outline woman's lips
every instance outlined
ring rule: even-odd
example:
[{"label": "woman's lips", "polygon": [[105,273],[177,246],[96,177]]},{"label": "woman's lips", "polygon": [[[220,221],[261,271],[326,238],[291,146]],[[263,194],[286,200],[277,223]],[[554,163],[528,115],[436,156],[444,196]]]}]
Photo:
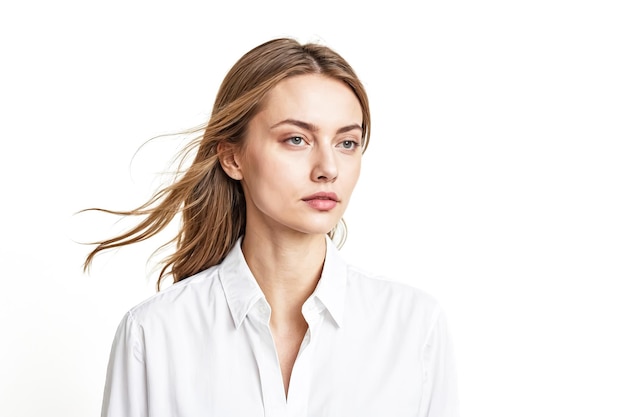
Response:
[{"label": "woman's lips", "polygon": [[310,196],[303,198],[303,201],[313,208],[317,210],[324,211],[328,211],[334,208],[338,203],[338,199],[335,193],[317,193]]}]

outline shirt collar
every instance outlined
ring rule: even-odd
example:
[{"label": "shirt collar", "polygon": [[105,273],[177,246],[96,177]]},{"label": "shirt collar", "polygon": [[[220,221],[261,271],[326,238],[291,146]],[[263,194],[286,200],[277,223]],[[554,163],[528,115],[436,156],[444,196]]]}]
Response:
[{"label": "shirt collar", "polygon": [[[241,238],[239,238],[230,252],[221,264],[219,270],[219,276],[235,326],[239,328],[246,316],[252,308],[260,299],[265,298],[256,280],[253,276],[246,262],[241,249]],[[327,235],[326,240],[326,254],[322,274],[317,286],[310,299],[318,300],[328,311],[338,327],[342,325],[344,313],[347,276],[347,265],[340,255],[338,249]]]},{"label": "shirt collar", "polygon": [[241,236],[221,264],[219,270],[219,276],[235,326],[239,328],[244,319],[250,310],[259,300],[265,298],[257,282],[253,276],[246,262],[241,249]]},{"label": "shirt collar", "polygon": [[340,255],[339,250],[331,239],[327,235],[326,240],[326,255],[320,280],[312,296],[318,299],[326,308],[332,317],[338,327],[341,327],[343,321],[345,305],[345,298],[347,278],[347,265]]}]

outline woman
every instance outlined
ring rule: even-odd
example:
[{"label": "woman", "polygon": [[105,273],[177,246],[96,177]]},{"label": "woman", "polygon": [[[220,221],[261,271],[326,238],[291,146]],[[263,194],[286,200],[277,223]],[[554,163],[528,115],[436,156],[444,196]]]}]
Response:
[{"label": "woman", "polygon": [[334,238],[345,235],[342,218],[359,175],[362,155],[370,136],[370,113],[366,92],[350,65],[333,50],[317,44],[302,45],[291,39],[274,39],[250,50],[234,65],[221,84],[210,119],[200,138],[185,151],[196,153],[192,164],[172,183],[135,211],[107,211],[118,215],[146,217],[130,232],[99,243],[86,259],[86,270],[100,251],[135,243],[156,235],[180,213],[182,222],[174,253],[164,260],[159,283],[170,274],[175,283],[130,310],[121,322],[111,350],[102,411],[102,416],[247,416],[457,416],[457,403],[453,360],[444,317],[436,301],[417,289],[364,274],[341,259]]}]

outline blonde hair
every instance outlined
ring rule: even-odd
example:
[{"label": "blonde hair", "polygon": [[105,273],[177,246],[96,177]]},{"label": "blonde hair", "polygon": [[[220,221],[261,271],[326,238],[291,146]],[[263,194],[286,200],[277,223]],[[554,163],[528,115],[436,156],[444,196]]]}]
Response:
[{"label": "blonde hair", "polygon": [[[175,283],[221,262],[244,233],[246,224],[246,204],[240,183],[230,178],[223,170],[219,161],[219,150],[241,146],[248,123],[258,112],[266,94],[281,81],[289,77],[306,74],[321,74],[344,82],[351,88],[361,105],[363,116],[363,151],[367,146],[370,135],[370,111],[366,92],[351,66],[336,52],[325,46],[311,43],[303,44],[289,38],[278,38],[259,45],[242,56],[228,72],[219,88],[209,121],[201,127],[191,131],[200,135],[188,144],[178,155],[181,161],[195,153],[189,168],[180,168],[173,182],[157,191],[148,201],[133,210],[121,211],[96,208],[88,209],[124,216],[145,217],[138,224],[126,232],[109,239],[93,242],[96,246],[87,256],[83,265],[84,272],[88,270],[96,255],[102,251],[141,242],[158,234],[180,213],[181,227],[174,238],[160,248],[175,243],[175,251],[161,262],[162,267],[157,282],[157,291],[165,278],[171,275]],[[345,223],[341,223],[328,233],[331,238],[340,238],[339,247],[346,238]],[[221,143],[230,145],[218,147]]]}]

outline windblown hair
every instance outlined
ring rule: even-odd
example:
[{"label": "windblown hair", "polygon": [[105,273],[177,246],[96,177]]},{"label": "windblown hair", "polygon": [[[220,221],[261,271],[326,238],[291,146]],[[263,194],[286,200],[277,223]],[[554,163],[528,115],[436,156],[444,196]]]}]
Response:
[{"label": "windblown hair", "polygon": [[[307,74],[321,74],[343,82],[349,86],[359,100],[363,115],[363,151],[367,146],[370,135],[370,112],[366,91],[351,67],[341,56],[326,46],[312,43],[302,44],[290,38],[278,38],[259,45],[242,56],[228,72],[219,89],[209,122],[194,131],[199,134],[178,155],[181,160],[193,155],[193,162],[185,169],[181,165],[172,183],[157,190],[149,200],[133,210],[121,211],[96,208],[89,209],[121,216],[137,216],[143,220],[126,232],[109,239],[93,242],[96,246],[86,257],[83,268],[86,272],[99,252],[148,240],[158,234],[180,214],[181,226],[176,236],[162,247],[175,243],[175,251],[161,262],[162,267],[157,282],[158,290],[165,278],[171,275],[175,283],[221,262],[244,233],[246,225],[246,206],[241,184],[227,175],[223,170],[219,160],[221,150],[241,147],[248,123],[260,110],[266,94],[281,81],[289,77]],[[342,239],[346,239],[343,221],[328,233],[332,239],[339,227],[343,227]],[[229,145],[217,147],[222,143]]]}]

